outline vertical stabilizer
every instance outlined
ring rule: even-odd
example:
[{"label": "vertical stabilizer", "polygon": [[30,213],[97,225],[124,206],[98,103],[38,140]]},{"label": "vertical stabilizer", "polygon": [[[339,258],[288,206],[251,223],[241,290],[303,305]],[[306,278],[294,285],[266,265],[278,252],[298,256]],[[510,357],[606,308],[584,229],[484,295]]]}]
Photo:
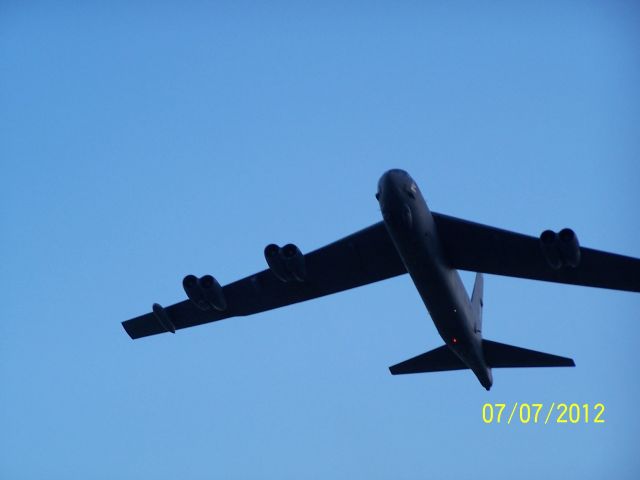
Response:
[{"label": "vertical stabilizer", "polygon": [[471,301],[472,309],[474,317],[474,323],[475,321],[474,329],[476,333],[481,332],[482,328],[482,320],[483,298],[483,275],[479,271],[476,275]]}]

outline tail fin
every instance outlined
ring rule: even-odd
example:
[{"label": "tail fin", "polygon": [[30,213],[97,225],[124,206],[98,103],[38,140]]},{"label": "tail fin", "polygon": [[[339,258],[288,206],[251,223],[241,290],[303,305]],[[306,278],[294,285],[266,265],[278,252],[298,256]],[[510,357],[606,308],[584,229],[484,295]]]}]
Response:
[{"label": "tail fin", "polygon": [[481,332],[482,328],[482,320],[483,298],[483,276],[481,272],[477,272],[476,276],[473,291],[471,299],[472,310],[474,317],[475,322],[474,329],[476,333]]},{"label": "tail fin", "polygon": [[[539,367],[576,366],[572,359],[486,340],[482,340],[485,361],[488,367],[495,368]],[[446,345],[437,348],[390,367],[390,371],[393,375],[457,370],[470,368]]]},{"label": "tail fin", "polygon": [[576,366],[573,359],[522,348],[487,340],[482,340],[484,355],[487,366],[494,368],[536,367]]},{"label": "tail fin", "polygon": [[403,362],[397,364],[389,368],[390,371],[393,375],[430,372],[456,370],[469,368],[460,359],[447,345],[443,346],[419,355]]}]

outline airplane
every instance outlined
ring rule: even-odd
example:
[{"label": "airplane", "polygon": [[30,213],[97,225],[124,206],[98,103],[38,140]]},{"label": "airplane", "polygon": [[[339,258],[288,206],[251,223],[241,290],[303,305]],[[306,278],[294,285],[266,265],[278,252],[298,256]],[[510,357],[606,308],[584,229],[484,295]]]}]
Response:
[{"label": "airplane", "polygon": [[[581,247],[574,231],[566,227],[559,231],[545,230],[537,238],[445,215],[430,211],[420,189],[408,173],[399,169],[391,169],[381,176],[375,196],[379,203],[383,220],[326,246],[304,255],[295,244],[265,246],[264,254],[268,268],[222,287],[212,275],[183,277],[183,287],[188,299],[165,308],[155,302],[150,313],[122,322],[123,327],[132,339],[183,329],[232,317],[249,315],[324,296],[408,273],[412,279],[445,345],[389,367],[393,375],[466,369],[474,373],[482,386],[489,390],[493,383],[492,368],[576,366],[572,359],[487,340],[482,338],[483,273],[635,292],[640,292],[640,259]],[[477,272],[472,294],[469,299],[457,269]]]}]

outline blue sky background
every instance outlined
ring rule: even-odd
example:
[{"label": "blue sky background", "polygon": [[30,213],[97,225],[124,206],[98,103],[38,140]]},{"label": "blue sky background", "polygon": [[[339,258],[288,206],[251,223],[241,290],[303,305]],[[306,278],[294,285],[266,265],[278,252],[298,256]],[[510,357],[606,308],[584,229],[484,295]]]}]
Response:
[{"label": "blue sky background", "polygon": [[[534,5],[460,2],[193,2],[4,2],[0,6],[0,151],[3,185],[0,195],[1,242],[0,403],[0,477],[10,479],[417,478],[639,478],[640,388],[637,365],[640,298],[635,294],[486,276],[484,334],[491,339],[575,358],[576,369],[495,370],[493,390],[486,392],[470,372],[392,377],[386,367],[442,344],[408,276],[295,306],[132,342],[119,322],[148,311],[155,300],[166,305],[184,299],[180,281],[185,273],[214,274],[223,284],[264,268],[263,246],[293,241],[307,252],[381,219],[374,195],[378,177],[392,166],[409,170],[435,211],[536,235],[547,228],[573,227],[583,245],[639,257],[640,99],[640,13],[636,2],[538,2]],[[604,425],[484,425],[481,416],[483,402],[605,403]],[[462,274],[470,290],[473,274]]]}]

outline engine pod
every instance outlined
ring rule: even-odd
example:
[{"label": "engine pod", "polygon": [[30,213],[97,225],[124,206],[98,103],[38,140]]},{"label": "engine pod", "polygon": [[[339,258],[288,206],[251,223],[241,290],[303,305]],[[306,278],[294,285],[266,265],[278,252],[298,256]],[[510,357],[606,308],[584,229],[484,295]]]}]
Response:
[{"label": "engine pod", "polygon": [[295,280],[299,282],[305,281],[306,277],[306,266],[304,256],[295,244],[288,244],[281,248],[281,253],[287,273]]},{"label": "engine pod", "polygon": [[556,270],[561,268],[563,263],[558,247],[558,241],[557,234],[551,230],[544,230],[540,236],[540,244],[543,255],[547,263],[552,269]]},{"label": "engine pod", "polygon": [[227,305],[222,288],[216,279],[210,275],[205,275],[198,280],[198,284],[203,296],[204,300],[216,310],[218,311],[222,311],[226,309]]},{"label": "engine pod", "polygon": [[154,303],[152,307],[152,311],[156,319],[161,326],[168,332],[175,333],[175,327],[171,320],[167,311],[158,303]]},{"label": "engine pod", "polygon": [[289,282],[293,281],[302,282],[306,280],[306,270],[305,259],[299,248],[294,244],[291,243],[281,247],[275,244],[270,244],[265,247],[264,255],[268,265],[273,274],[282,282]]},{"label": "engine pod", "polygon": [[204,293],[200,287],[198,278],[194,275],[188,275],[184,277],[182,284],[186,294],[189,299],[194,305],[201,310],[205,311],[210,309],[211,307],[204,297]]},{"label": "engine pod", "polygon": [[265,259],[272,273],[282,282],[288,282],[292,280],[291,276],[289,274],[285,265],[283,257],[281,253],[281,248],[275,244],[270,244],[265,247],[264,253]]},{"label": "engine pod", "polygon": [[573,268],[577,267],[580,263],[581,255],[579,243],[575,232],[569,228],[563,228],[558,234],[558,249],[564,265]]}]

